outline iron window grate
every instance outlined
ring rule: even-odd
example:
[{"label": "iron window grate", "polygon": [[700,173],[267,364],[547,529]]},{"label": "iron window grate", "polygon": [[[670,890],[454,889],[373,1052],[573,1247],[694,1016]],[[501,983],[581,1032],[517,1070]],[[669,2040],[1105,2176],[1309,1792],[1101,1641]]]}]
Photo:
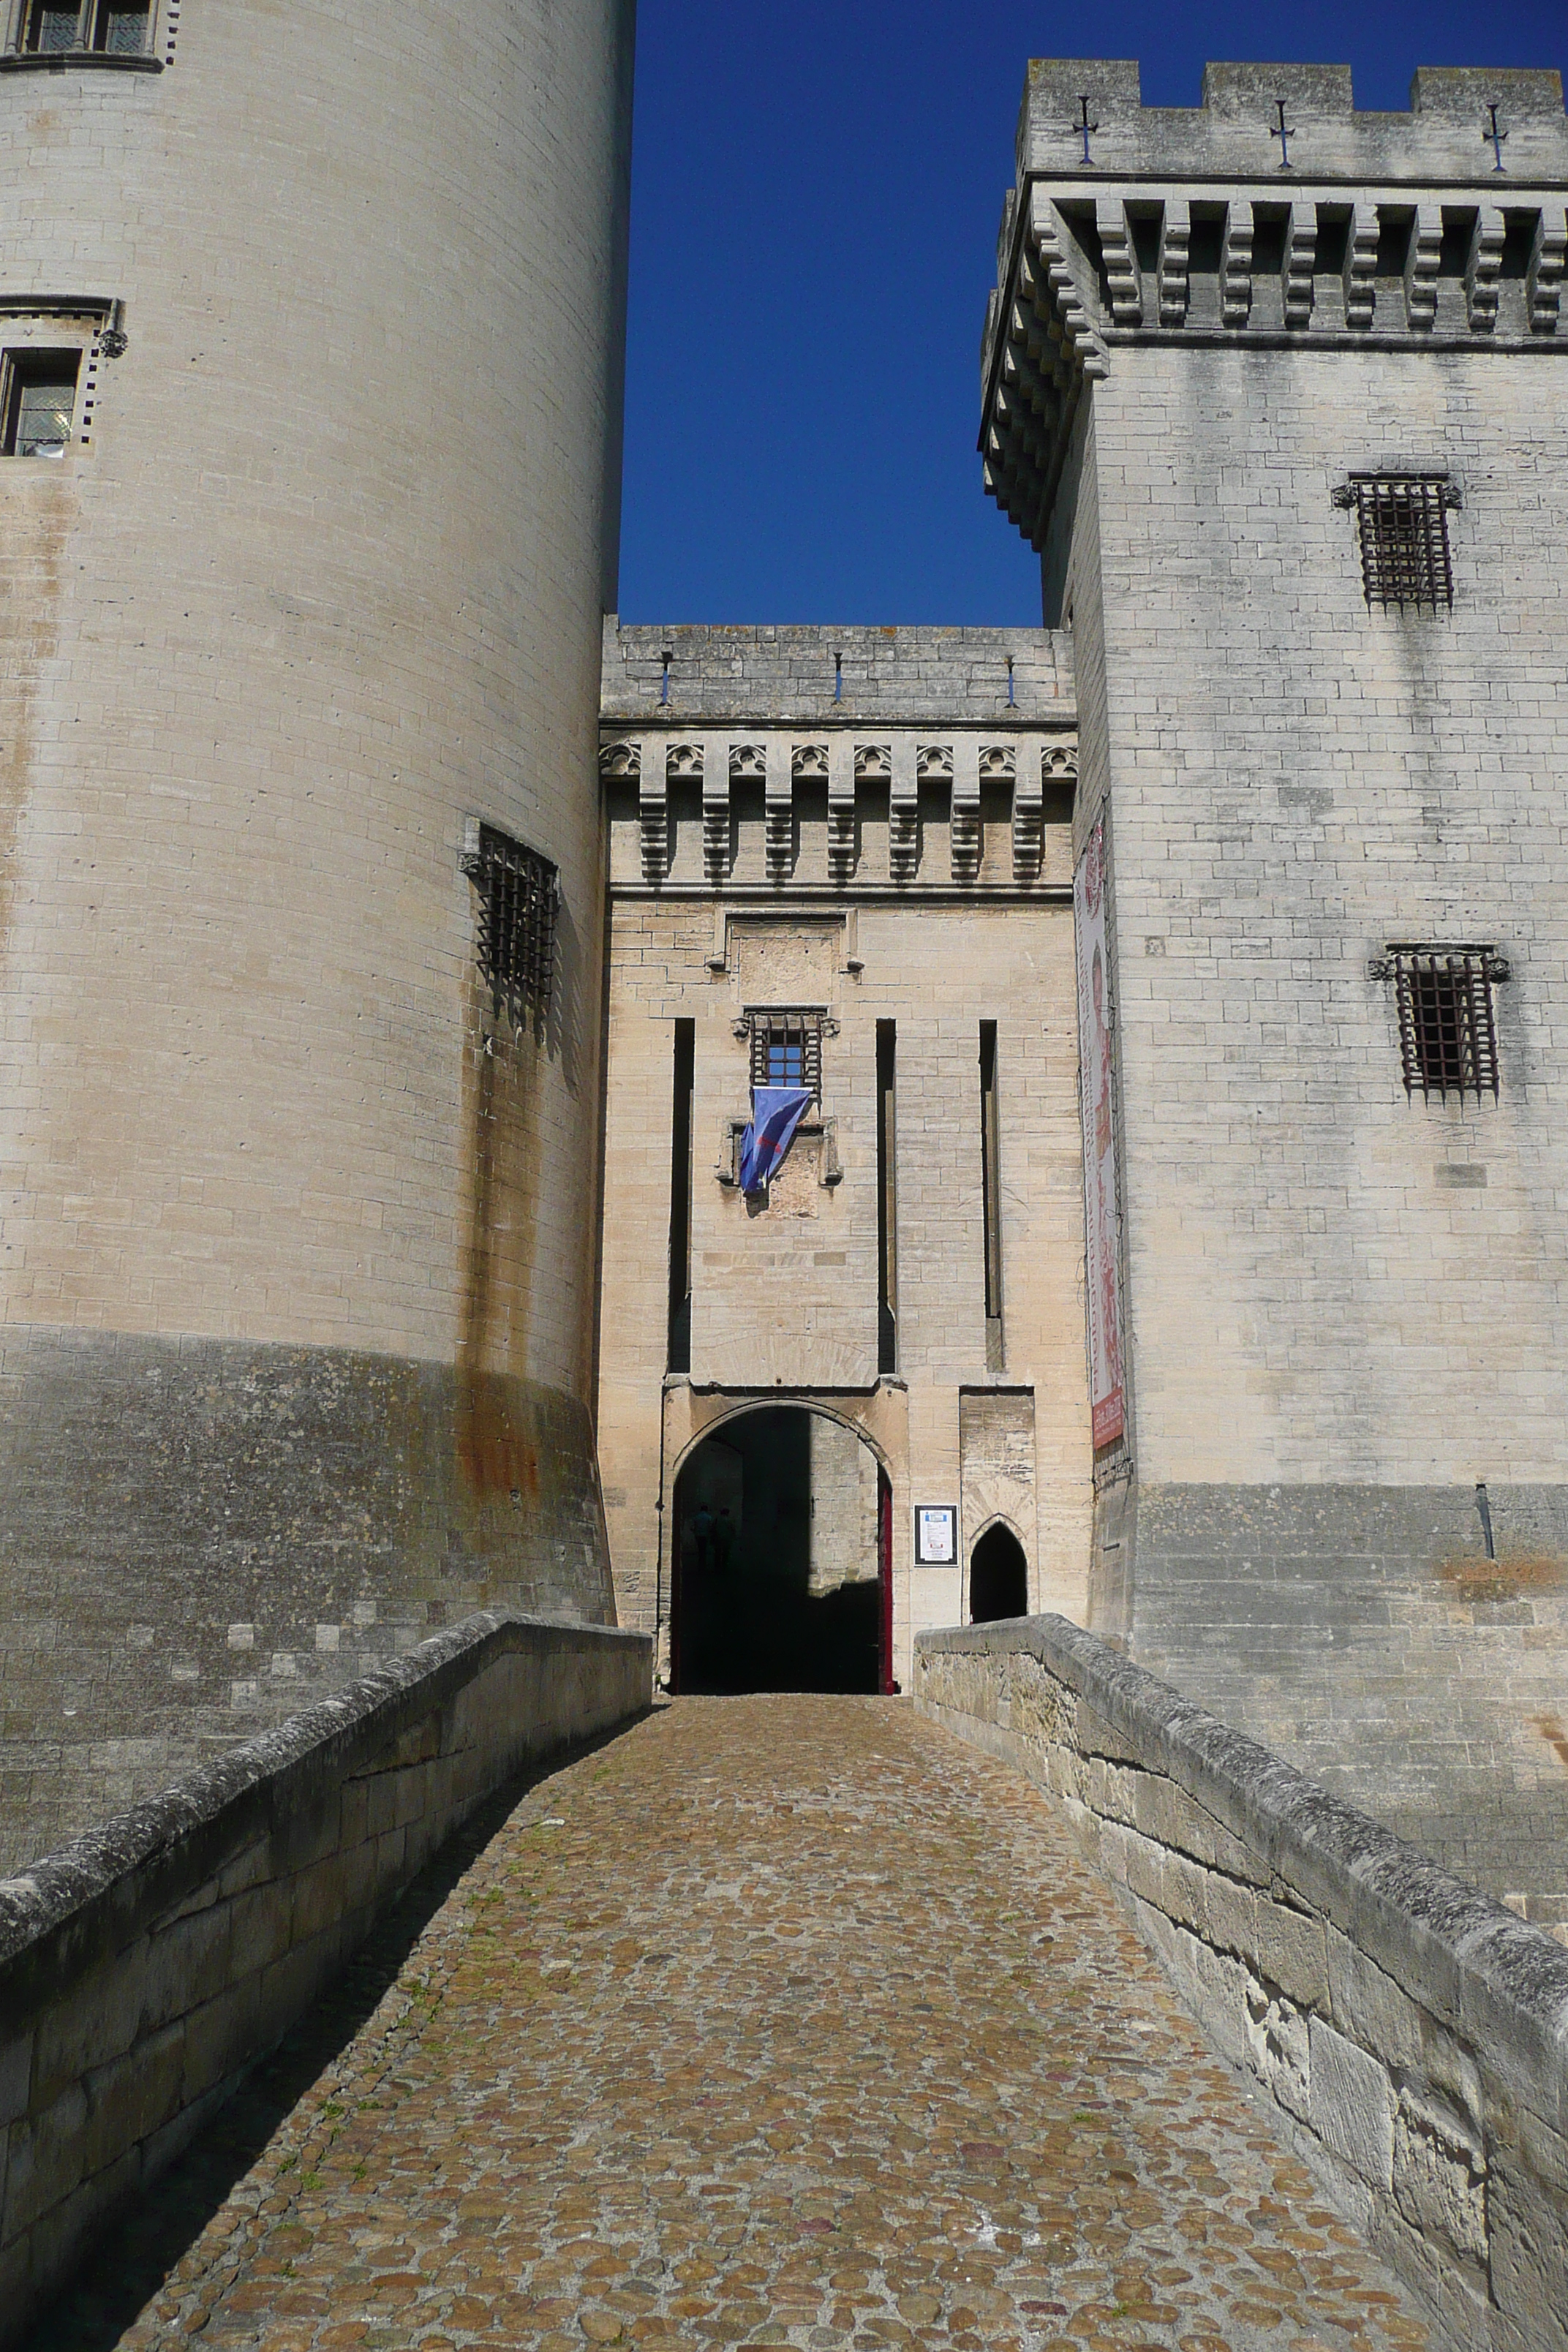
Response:
[{"label": "iron window grate", "polygon": [[752,1086],[805,1087],[820,1101],[822,1014],[816,1009],[784,1009],[749,1012]]},{"label": "iron window grate", "polygon": [[1369,606],[1451,608],[1455,596],[1447,513],[1458,504],[1458,493],[1447,476],[1353,476],[1335,500],[1356,512],[1365,600]]},{"label": "iron window grate", "polygon": [[1449,946],[1394,943],[1370,968],[1372,976],[1394,981],[1404,1082],[1408,1094],[1446,1097],[1449,1093],[1499,1096],[1500,1080],[1492,988],[1510,976],[1508,962],[1489,946]]},{"label": "iron window grate", "polygon": [[464,867],[479,893],[478,958],[480,972],[489,986],[497,1017],[504,1009],[515,1027],[542,1029],[552,993],[560,894],[558,870],[548,859],[494,827],[480,824],[477,849],[465,857]]}]

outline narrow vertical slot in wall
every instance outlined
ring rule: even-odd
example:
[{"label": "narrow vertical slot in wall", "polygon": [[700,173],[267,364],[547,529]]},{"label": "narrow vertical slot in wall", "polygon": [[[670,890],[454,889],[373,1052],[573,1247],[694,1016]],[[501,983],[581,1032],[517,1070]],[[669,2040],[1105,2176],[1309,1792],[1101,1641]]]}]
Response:
[{"label": "narrow vertical slot in wall", "polygon": [[668,1340],[668,1370],[673,1373],[689,1373],[691,1343],[691,1164],[693,1117],[695,1022],[684,1017],[674,1023]]},{"label": "narrow vertical slot in wall", "polygon": [[877,1023],[877,1132],[879,1290],[879,1373],[892,1373],[898,1370],[895,1114],[896,1024],[890,1019]]},{"label": "narrow vertical slot in wall", "polygon": [[997,1024],[987,1020],[979,1025],[979,1051],[986,1370],[995,1372],[1004,1369],[1002,1304],[1001,1210],[996,1076]]}]

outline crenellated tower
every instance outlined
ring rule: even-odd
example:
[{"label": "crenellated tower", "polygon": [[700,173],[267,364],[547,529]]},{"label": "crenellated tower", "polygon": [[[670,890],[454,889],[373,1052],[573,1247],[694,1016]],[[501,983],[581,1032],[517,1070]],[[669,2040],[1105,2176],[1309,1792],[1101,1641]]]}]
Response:
[{"label": "crenellated tower", "polygon": [[1030,66],[983,350],[983,449],[988,489],[1041,555],[1046,621],[1071,628],[1081,741],[1075,835],[1080,956],[1100,946],[1099,1008],[1080,971],[1096,1484],[1096,1614],[1143,1659],[1500,1889],[1517,1890],[1543,1834],[1568,1853],[1568,1788],[1553,1745],[1568,1627],[1568,882],[1561,814],[1568,782],[1568,318],[1563,308],[1568,131],[1555,73],[1421,70],[1405,113],[1357,110],[1346,68],[1211,65],[1196,109],[1144,108],[1134,64],[1042,61]]}]

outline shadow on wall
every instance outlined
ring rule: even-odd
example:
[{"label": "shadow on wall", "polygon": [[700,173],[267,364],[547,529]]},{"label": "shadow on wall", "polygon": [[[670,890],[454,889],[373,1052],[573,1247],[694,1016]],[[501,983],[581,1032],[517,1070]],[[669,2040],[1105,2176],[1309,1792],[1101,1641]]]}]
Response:
[{"label": "shadow on wall", "polygon": [[676,1571],[672,1596],[674,1686],[680,1693],[735,1694],[752,1691],[876,1692],[879,1686],[879,1586],[878,1581],[875,1459],[853,1433],[800,1407],[764,1407],[725,1424],[723,1436],[705,1438],[681,1469],[675,1496]]}]

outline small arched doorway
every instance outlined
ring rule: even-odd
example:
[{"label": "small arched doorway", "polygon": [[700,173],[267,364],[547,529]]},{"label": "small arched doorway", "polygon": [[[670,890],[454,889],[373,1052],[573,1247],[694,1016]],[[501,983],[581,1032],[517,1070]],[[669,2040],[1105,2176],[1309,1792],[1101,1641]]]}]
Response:
[{"label": "small arched doorway", "polygon": [[675,1484],[671,1599],[671,1683],[677,1693],[726,1694],[759,1691],[878,1692],[889,1687],[890,1515],[886,1478],[869,1447],[848,1426],[794,1404],[758,1407],[726,1421],[692,1448]]},{"label": "small arched doorway", "polygon": [[1027,1615],[1027,1565],[1023,1547],[1009,1527],[998,1520],[982,1534],[972,1552],[970,1573],[970,1622],[979,1623]]}]

